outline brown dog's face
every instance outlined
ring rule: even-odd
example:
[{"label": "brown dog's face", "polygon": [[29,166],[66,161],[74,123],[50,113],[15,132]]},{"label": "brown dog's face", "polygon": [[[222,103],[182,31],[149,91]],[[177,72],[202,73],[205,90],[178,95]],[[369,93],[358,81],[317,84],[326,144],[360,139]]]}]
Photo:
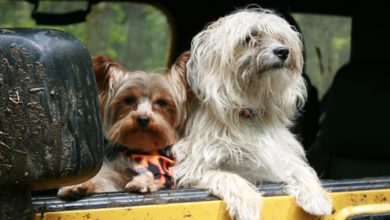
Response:
[{"label": "brown dog's face", "polygon": [[100,107],[104,128],[108,139],[131,149],[136,149],[148,152],[155,150],[162,149],[176,142],[176,133],[175,129],[178,123],[178,114],[179,108],[174,99],[172,90],[165,76],[158,74],[147,73],[139,71],[133,72],[129,72],[119,65],[108,58],[103,56],[93,57],[94,67],[99,90],[99,95]]}]

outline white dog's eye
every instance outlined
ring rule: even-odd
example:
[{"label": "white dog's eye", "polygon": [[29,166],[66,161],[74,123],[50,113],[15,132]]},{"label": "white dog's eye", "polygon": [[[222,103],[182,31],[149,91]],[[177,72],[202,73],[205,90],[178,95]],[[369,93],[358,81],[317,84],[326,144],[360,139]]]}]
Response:
[{"label": "white dog's eye", "polygon": [[247,36],[244,41],[244,43],[246,46],[249,45],[250,42],[252,38],[251,36]]}]

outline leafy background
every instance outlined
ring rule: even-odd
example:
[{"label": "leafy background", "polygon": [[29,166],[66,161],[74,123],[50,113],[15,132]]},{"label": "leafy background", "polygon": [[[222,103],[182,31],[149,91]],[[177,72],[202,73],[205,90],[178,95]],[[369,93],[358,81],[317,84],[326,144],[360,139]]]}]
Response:
[{"label": "leafy background", "polygon": [[[105,2],[97,4],[93,6],[91,12],[87,17],[87,22],[63,26],[50,26],[36,25],[30,16],[34,6],[28,2],[20,1],[8,1],[0,0],[0,27],[6,28],[15,27],[33,27],[50,28],[65,31],[71,33],[83,42],[89,50],[92,56],[104,54],[112,58],[116,61],[130,70],[146,70],[151,71],[160,69],[165,67],[168,59],[167,53],[170,43],[170,31],[166,16],[163,13],[152,6],[134,3],[112,2]],[[49,12],[62,13],[80,9],[84,9],[87,7],[85,2],[79,1],[56,2],[42,1],[39,6],[39,12]]]},{"label": "leafy background", "polygon": [[[64,26],[38,26],[41,27],[52,28],[66,31],[71,33],[80,39],[87,47],[92,55],[106,54],[130,70],[144,70],[161,72],[167,64],[170,42],[170,28],[166,16],[160,11],[152,6],[143,4],[119,2],[103,2],[93,6],[91,13],[87,16],[87,21],[83,23]],[[306,72],[318,90],[320,98],[324,96],[338,68],[349,60],[351,27],[351,19],[346,17],[308,14],[293,14],[294,18],[300,26],[305,44]],[[37,27],[31,17],[33,5],[25,1],[5,0],[0,0],[0,27]],[[64,12],[86,8],[86,3],[82,1],[62,1],[53,3],[53,1],[42,1],[39,7],[39,12]]]},{"label": "leafy background", "polygon": [[324,96],[333,79],[336,72],[341,66],[349,61],[350,53],[351,32],[352,20],[348,17],[324,15],[306,14],[293,14],[294,18],[299,25],[301,30],[305,47],[305,55],[306,59],[305,72],[309,75],[312,82],[317,88],[321,99]]}]

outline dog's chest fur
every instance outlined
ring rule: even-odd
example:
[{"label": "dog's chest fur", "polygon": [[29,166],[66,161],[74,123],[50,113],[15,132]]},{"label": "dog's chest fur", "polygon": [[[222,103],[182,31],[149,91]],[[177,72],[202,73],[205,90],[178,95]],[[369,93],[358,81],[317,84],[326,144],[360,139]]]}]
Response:
[{"label": "dog's chest fur", "polygon": [[[213,117],[209,111],[197,111],[190,120],[193,125],[191,135],[197,136],[189,138],[197,140],[197,143],[188,145],[193,149],[187,152],[196,152],[196,154],[188,155],[187,160],[190,156],[194,162],[187,165],[192,166],[199,163],[202,168],[206,163],[211,167],[236,173],[253,183],[263,181],[280,181],[280,178],[274,176],[271,171],[275,168],[271,165],[279,162],[279,153],[283,147],[280,142],[282,138],[274,135],[288,132],[281,131],[275,132],[275,130],[284,130],[284,128],[272,127],[264,127],[258,115],[254,117],[243,117],[239,118],[239,123],[231,126],[227,126],[215,120],[212,120],[206,116]],[[205,124],[211,129],[204,129]],[[203,126],[198,128],[198,124]]]}]

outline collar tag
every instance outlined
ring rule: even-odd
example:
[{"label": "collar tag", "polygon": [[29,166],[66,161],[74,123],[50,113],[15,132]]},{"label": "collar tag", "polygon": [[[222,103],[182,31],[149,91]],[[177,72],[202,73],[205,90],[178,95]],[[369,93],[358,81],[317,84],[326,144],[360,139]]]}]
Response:
[{"label": "collar tag", "polygon": [[256,112],[251,109],[247,108],[240,108],[239,111],[239,115],[245,118],[252,118],[256,117]]}]

